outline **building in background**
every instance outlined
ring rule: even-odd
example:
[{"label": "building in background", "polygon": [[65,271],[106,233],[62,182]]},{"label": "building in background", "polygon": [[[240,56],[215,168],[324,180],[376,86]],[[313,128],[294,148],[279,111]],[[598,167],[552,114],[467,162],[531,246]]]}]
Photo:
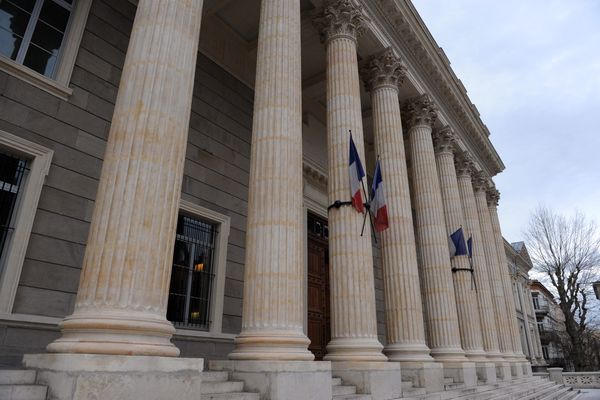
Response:
[{"label": "building in background", "polygon": [[537,325],[541,343],[542,353],[548,367],[567,367],[562,348],[562,341],[566,331],[564,323],[565,319],[563,314],[553,295],[541,282],[534,280],[530,286],[532,297],[533,306],[536,314]]}]

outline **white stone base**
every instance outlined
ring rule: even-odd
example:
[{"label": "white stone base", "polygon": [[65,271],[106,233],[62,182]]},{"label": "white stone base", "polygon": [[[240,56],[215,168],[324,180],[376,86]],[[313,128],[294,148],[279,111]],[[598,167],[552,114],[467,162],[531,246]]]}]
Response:
[{"label": "white stone base", "polygon": [[209,369],[213,371],[229,371],[230,377],[234,380],[243,381],[247,392],[259,392],[262,400],[332,400],[332,384],[331,363],[324,361],[320,362],[310,361],[278,361],[270,360],[266,361],[234,360],[216,360],[209,362]]},{"label": "white stone base", "polygon": [[454,383],[463,383],[467,387],[473,387],[477,386],[477,373],[476,366],[474,362],[443,362],[444,374],[444,378],[452,378],[454,381]]},{"label": "white stone base", "polygon": [[510,365],[511,370],[511,374],[513,378],[522,378],[523,376],[523,362],[521,361],[517,361],[515,362],[511,362]]},{"label": "white stone base", "polygon": [[440,392],[444,390],[444,372],[442,363],[432,362],[402,362],[401,365],[402,381],[411,381],[414,387],[423,388],[429,393]]},{"label": "white stone base", "polygon": [[400,363],[396,362],[363,362],[359,361],[353,362],[337,361],[332,363],[332,375],[341,378],[344,384],[356,386],[357,393],[370,395],[373,400],[383,400],[396,399],[402,396],[402,379]]},{"label": "white stone base", "polygon": [[48,385],[48,398],[54,400],[102,400],[133,399],[156,400],[173,399],[198,400],[202,381],[203,359],[196,359],[152,356],[131,356],[72,354],[50,354],[30,354],[24,356],[23,363],[26,368],[37,370],[37,384]]},{"label": "white stone base", "polygon": [[530,362],[523,362],[522,365],[523,376],[532,376],[533,372],[532,371],[532,366]]},{"label": "white stone base", "polygon": [[478,380],[487,384],[493,384],[497,382],[496,367],[493,362],[476,362],[476,368],[477,376]]},{"label": "white stone base", "polygon": [[497,381],[508,381],[512,380],[511,367],[509,362],[501,361],[502,362],[495,362],[496,368]]}]

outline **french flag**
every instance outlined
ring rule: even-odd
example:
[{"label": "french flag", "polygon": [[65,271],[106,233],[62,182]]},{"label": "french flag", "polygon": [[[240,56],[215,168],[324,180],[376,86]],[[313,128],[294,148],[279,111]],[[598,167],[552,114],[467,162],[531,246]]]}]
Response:
[{"label": "french flag", "polygon": [[360,158],[353,140],[352,135],[350,135],[349,162],[349,171],[351,195],[351,203],[358,213],[364,213],[364,206],[360,188],[361,190],[361,181],[365,175],[363,167],[361,163]]},{"label": "french flag", "polygon": [[372,185],[371,196],[371,203],[370,207],[373,211],[375,216],[374,227],[377,232],[381,232],[389,227],[387,208],[381,172],[380,162],[377,160],[375,172]]}]

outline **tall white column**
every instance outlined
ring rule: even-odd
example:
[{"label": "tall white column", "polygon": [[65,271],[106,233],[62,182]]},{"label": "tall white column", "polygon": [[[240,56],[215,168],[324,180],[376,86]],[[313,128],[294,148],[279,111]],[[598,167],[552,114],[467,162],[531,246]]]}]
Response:
[{"label": "tall white column", "polygon": [[[378,342],[377,331],[371,236],[371,232],[368,222],[361,237],[363,215],[358,213],[350,206],[329,209],[329,253],[332,318],[331,322],[332,338],[327,347],[326,361],[384,361],[388,359],[382,354],[383,346]],[[364,18],[361,10],[350,0],[327,1],[321,14],[315,21],[326,47],[328,171],[328,190],[329,202],[350,200],[350,185],[348,173],[349,135],[350,129],[361,160],[365,160],[357,53],[357,38],[364,28]]]},{"label": "tall white column", "polygon": [[509,275],[507,267],[508,265],[504,248],[504,240],[501,231],[497,210],[497,206],[499,199],[499,192],[494,189],[488,190],[488,208],[492,227],[492,231],[497,251],[498,263],[500,267],[499,273],[501,278],[504,291],[505,300],[508,313],[508,326],[512,343],[512,350],[516,358],[526,362],[522,349],[520,332],[516,315],[516,310],[512,280]]},{"label": "tall white column", "polygon": [[512,342],[510,328],[510,322],[508,318],[508,305],[505,299],[502,274],[506,268],[504,266],[501,273],[498,259],[497,248],[487,203],[486,193],[487,187],[487,180],[479,174],[474,181],[475,197],[485,254],[489,275],[489,282],[494,308],[494,313],[496,321],[496,328],[498,333],[499,347],[503,358],[508,361],[513,360]]},{"label": "tall white column", "polygon": [[417,242],[420,254],[422,287],[429,338],[428,343],[435,361],[446,362],[463,362],[467,360],[461,345],[455,294],[453,285],[443,205],[432,140],[432,130],[436,115],[433,103],[427,95],[423,95],[409,102],[404,113],[407,124],[412,165]]},{"label": "tall white column", "polygon": [[495,317],[495,310],[493,305],[489,279],[490,273],[485,254],[484,246],[473,188],[471,175],[474,167],[473,162],[468,154],[464,153],[456,159],[456,166],[458,178],[458,186],[465,216],[465,234],[467,238],[472,236],[472,260],[477,288],[477,302],[480,319],[483,343],[483,348],[489,361],[503,361],[499,350],[498,335]]},{"label": "tall white column", "polygon": [[113,116],[88,240],[74,313],[61,322],[62,337],[48,346],[49,352],[137,355],[178,356],[179,350],[169,341],[175,329],[165,318],[172,262],[173,250],[187,140],[201,19],[202,0],[175,1],[139,0]]},{"label": "tall white column", "polygon": [[[451,259],[452,274],[456,299],[461,342],[467,358],[472,361],[482,362],[486,361],[483,348],[481,326],[474,283],[474,277],[469,270],[470,266],[468,255],[456,256]],[[456,138],[450,127],[445,127],[434,132],[434,143],[436,151],[437,170],[439,175],[446,226],[446,238],[460,228],[466,230],[466,221],[460,197],[454,161]]]},{"label": "tall white column", "polygon": [[249,187],[242,331],[235,339],[235,348],[228,358],[239,360],[310,360],[315,358],[307,349],[309,341],[303,332],[304,309],[303,304],[303,249],[302,160],[301,83],[300,0],[262,0],[259,30]]},{"label": "tall white column", "polygon": [[388,50],[368,61],[361,71],[368,90],[371,94],[373,122],[376,152],[380,159],[387,204],[389,228],[381,233],[381,252],[382,256],[387,344],[384,351],[391,361],[433,361],[425,340],[424,325],[410,197],[406,159],[403,140],[401,116],[398,98],[398,86],[402,84],[405,73],[405,67],[389,48]]}]

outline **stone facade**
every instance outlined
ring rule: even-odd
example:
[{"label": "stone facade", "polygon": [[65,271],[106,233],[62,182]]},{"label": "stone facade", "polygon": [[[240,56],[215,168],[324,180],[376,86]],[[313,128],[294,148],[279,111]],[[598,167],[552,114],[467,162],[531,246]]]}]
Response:
[{"label": "stone facade", "polygon": [[[17,212],[34,216],[22,264],[3,265],[0,297],[9,299],[0,316],[0,366],[17,366],[25,353],[75,353],[196,358],[227,361],[212,367],[248,377],[258,371],[275,380],[290,372],[302,373],[319,388],[331,370],[375,398],[401,394],[399,376],[429,391],[443,390],[444,377],[468,386],[521,376],[529,370],[523,352],[535,363],[530,330],[518,326],[517,317],[527,306],[526,293],[513,298],[501,232],[495,208],[498,199],[492,177],[505,169],[474,106],[409,1],[233,0],[229,1],[79,0],[73,12],[73,26],[83,26],[68,87],[30,72],[5,57],[0,58],[0,135],[54,151],[37,206]],[[204,325],[172,324],[165,319],[171,312],[175,242],[180,212],[214,224],[215,238]],[[370,180],[375,159],[381,159],[391,227],[380,235],[372,233],[368,221],[361,235],[363,216],[347,206],[328,207],[350,197],[347,164],[350,130]],[[307,214],[323,217],[328,226],[319,228],[327,259],[322,261],[330,289],[314,294],[307,287],[307,276],[315,261],[307,255]],[[465,256],[449,257],[448,238],[459,226],[473,239],[473,263]],[[315,368],[308,346],[316,331],[328,338],[324,363]],[[328,331],[310,325],[322,314]],[[193,317],[188,290],[185,321]],[[207,260],[194,262],[191,269],[202,272]],[[20,154],[2,141],[0,152]],[[7,269],[18,274],[10,290]]]}]

